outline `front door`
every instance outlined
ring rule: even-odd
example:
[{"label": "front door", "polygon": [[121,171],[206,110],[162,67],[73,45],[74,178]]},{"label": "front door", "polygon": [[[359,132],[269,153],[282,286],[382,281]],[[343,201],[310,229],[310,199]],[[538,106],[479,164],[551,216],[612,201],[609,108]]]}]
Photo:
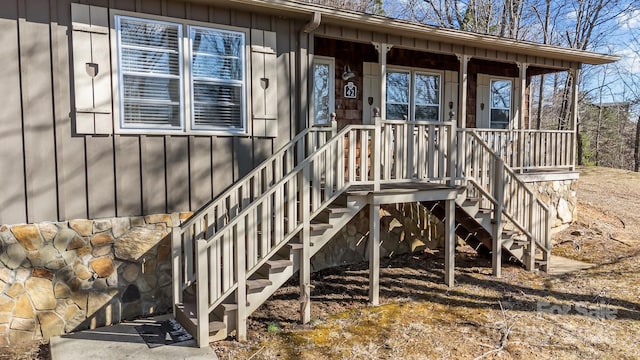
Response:
[{"label": "front door", "polygon": [[506,129],[512,128],[513,104],[514,78],[496,77],[482,74],[478,74],[477,111],[476,111],[478,122],[476,127],[481,128]]},{"label": "front door", "polygon": [[335,110],[335,59],[330,57],[314,56],[312,68],[312,97],[311,101],[312,111],[312,125],[328,124],[331,120],[331,115]]}]

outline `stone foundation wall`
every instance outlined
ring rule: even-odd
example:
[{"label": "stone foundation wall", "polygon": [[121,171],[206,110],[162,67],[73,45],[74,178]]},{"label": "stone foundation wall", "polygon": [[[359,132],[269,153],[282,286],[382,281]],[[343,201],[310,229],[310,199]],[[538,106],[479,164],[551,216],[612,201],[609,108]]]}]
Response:
[{"label": "stone foundation wall", "polygon": [[0,346],[18,342],[44,338],[89,328],[99,327],[143,315],[168,312],[171,307],[170,227],[190,214],[173,214],[94,220],[74,220],[62,222],[20,225],[1,225],[0,233]]},{"label": "stone foundation wall", "polygon": [[[59,222],[0,226],[0,346],[38,339],[47,339],[53,336],[116,323],[141,316],[171,312],[171,226],[186,219],[191,213],[176,213],[145,216],[90,220],[82,219]],[[436,239],[441,239],[442,226],[418,204],[401,204],[396,206],[385,206],[380,210],[382,243],[381,256],[389,256],[440,245]],[[359,213],[339,234],[312,259],[314,270],[368,259],[367,249],[369,218],[368,208]]]},{"label": "stone foundation wall", "polygon": [[[434,216],[429,213],[426,208],[417,203],[408,203],[404,204],[382,205],[380,211],[380,227],[381,247],[380,251],[381,257],[386,257],[418,251],[427,248],[436,248],[444,246],[444,228],[442,223]],[[365,207],[336,235],[311,259],[313,272],[335,266],[355,263],[368,260],[369,207]]]},{"label": "stone foundation wall", "polygon": [[574,222],[577,218],[577,197],[578,179],[565,179],[563,180],[555,180],[527,181],[529,187],[536,193],[538,197],[548,205],[551,213],[551,228],[558,227],[562,225]]}]

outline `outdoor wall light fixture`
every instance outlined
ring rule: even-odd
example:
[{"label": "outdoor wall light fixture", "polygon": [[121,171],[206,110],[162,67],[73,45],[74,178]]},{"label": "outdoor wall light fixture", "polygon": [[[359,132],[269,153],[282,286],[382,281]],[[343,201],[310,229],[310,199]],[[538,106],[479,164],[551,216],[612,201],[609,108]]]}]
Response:
[{"label": "outdoor wall light fixture", "polygon": [[349,65],[348,64],[344,66],[344,70],[342,75],[342,79],[345,81],[355,78],[356,76],[355,72],[354,72],[351,70]]}]

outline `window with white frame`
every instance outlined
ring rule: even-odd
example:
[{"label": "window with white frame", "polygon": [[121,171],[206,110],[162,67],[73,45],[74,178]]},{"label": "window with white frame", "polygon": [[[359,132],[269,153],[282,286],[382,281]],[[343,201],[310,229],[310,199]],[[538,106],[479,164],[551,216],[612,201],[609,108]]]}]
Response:
[{"label": "window with white frame", "polygon": [[313,61],[312,72],[312,94],[313,120],[314,124],[326,124],[330,122],[331,118],[330,114],[334,111],[335,97],[335,87],[334,83],[335,71],[335,63],[333,58],[328,58],[315,56]]},{"label": "window with white frame", "polygon": [[233,133],[244,133],[246,120],[245,89],[245,32],[122,16],[116,16],[115,26],[118,40],[119,95],[121,118],[120,129],[196,131],[211,131]]},{"label": "window with white frame", "polygon": [[430,73],[412,70],[396,70],[394,69],[387,72],[386,89],[386,118],[392,120],[401,120],[405,118],[412,121],[439,121],[441,112],[440,108],[441,98],[441,74]]},{"label": "window with white frame", "polygon": [[507,129],[509,126],[511,115],[511,105],[512,81],[504,79],[492,79],[490,83],[490,128]]}]

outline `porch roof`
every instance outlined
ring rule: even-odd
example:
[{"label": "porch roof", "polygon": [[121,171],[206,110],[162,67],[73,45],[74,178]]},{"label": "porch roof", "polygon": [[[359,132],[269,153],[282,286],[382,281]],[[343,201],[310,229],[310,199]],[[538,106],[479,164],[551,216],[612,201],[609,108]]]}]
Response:
[{"label": "porch roof", "polygon": [[285,12],[290,16],[295,16],[311,18],[314,13],[319,13],[323,23],[344,25],[346,23],[352,24],[359,29],[375,31],[387,34],[410,36],[421,39],[433,40],[460,45],[464,45],[525,55],[536,56],[587,64],[596,65],[610,63],[620,60],[620,56],[597,53],[586,51],[511,39],[494,36],[438,27],[375,15],[366,14],[358,12],[333,8],[315,4],[285,0],[194,0],[202,3],[235,4],[238,8],[254,9],[258,7],[264,10],[279,13]]}]

